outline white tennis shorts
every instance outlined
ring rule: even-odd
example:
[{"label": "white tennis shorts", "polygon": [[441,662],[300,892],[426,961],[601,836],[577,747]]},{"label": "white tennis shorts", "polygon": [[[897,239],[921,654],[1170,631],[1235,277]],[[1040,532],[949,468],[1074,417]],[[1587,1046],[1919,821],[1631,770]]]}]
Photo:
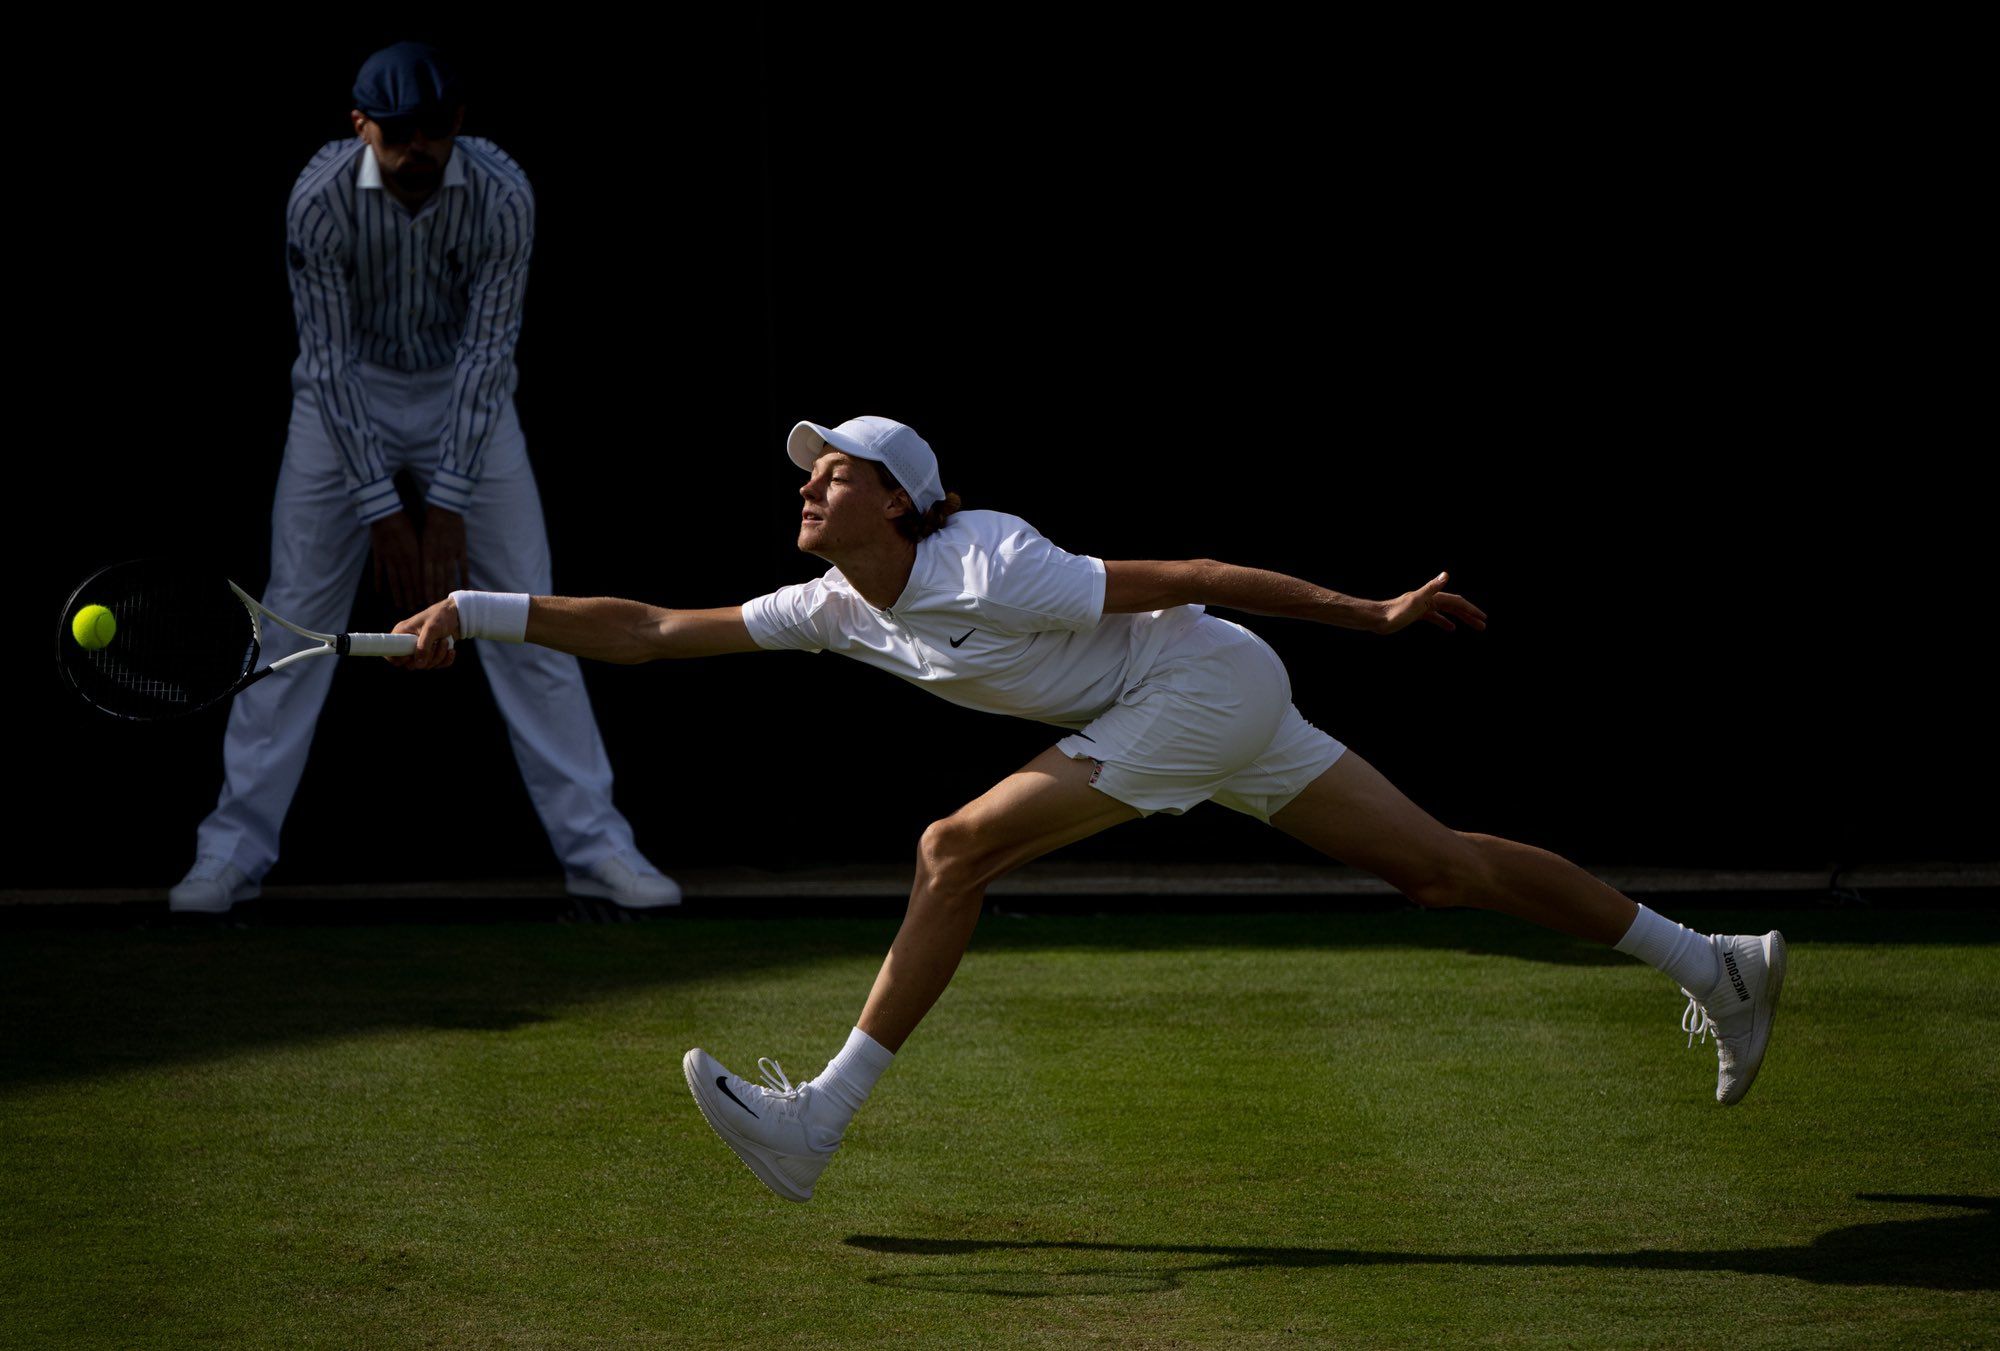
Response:
[{"label": "white tennis shorts", "polygon": [[1056,747],[1071,758],[1095,760],[1101,766],[1091,782],[1098,790],[1145,813],[1179,814],[1207,799],[1267,822],[1340,757],[1345,746],[1305,721],[1292,703],[1289,678],[1281,659],[1261,638],[1239,625],[1205,613],[1183,634],[1169,641],[1143,679],[1084,729],[1060,740]]}]

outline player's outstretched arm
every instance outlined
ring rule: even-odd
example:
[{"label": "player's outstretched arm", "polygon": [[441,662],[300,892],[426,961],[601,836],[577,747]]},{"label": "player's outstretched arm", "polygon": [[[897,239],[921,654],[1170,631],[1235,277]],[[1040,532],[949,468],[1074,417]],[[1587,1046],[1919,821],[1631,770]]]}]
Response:
[{"label": "player's outstretched arm", "polygon": [[[675,610],[617,598],[531,597],[523,640],[582,657],[622,664],[636,664],[659,659],[699,657],[760,650],[743,622],[740,605],[701,610]],[[456,655],[448,640],[464,636],[456,601],[450,597],[397,624],[393,632],[418,634],[420,647],[411,658],[391,660],[417,670],[451,665]]]},{"label": "player's outstretched arm", "polygon": [[749,634],[739,605],[700,610],[677,610],[616,598],[532,597],[525,641],[584,657],[622,664],[636,664],[661,659],[690,658],[762,650]]},{"label": "player's outstretched arm", "polygon": [[1135,613],[1185,604],[1220,606],[1255,614],[1302,619],[1379,634],[1393,633],[1421,620],[1451,631],[1459,620],[1480,631],[1486,628],[1486,613],[1462,597],[1442,590],[1449,574],[1442,573],[1420,588],[1388,600],[1376,601],[1347,596],[1288,575],[1209,560],[1165,561],[1106,561],[1105,613]]}]

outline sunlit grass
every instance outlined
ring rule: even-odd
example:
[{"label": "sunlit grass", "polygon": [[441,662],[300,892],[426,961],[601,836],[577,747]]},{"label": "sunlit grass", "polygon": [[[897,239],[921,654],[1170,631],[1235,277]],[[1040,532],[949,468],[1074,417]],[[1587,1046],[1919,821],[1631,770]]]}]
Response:
[{"label": "sunlit grass", "polygon": [[7,934],[0,966],[0,1340],[12,1344],[536,1345],[802,1342],[1252,1344],[1290,1340],[1741,1346],[1980,1342],[1996,1335],[2000,928],[1980,917],[1797,913],[1779,917],[1794,941],[1792,973],[1765,1077],[1738,1110],[1713,1105],[1713,1053],[1684,1049],[1673,985],[1639,965],[1479,914],[987,919],[955,986],[888,1074],[807,1207],[773,1199],[710,1133],[684,1092],[678,1055],[698,1043],[740,1071],[773,1054],[799,1079],[816,1072],[849,1028],[894,922],[856,920]]}]

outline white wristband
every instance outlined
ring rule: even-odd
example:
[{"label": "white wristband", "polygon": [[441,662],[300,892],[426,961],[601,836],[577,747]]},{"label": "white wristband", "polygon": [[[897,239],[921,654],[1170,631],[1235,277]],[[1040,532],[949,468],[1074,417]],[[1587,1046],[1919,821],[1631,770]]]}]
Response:
[{"label": "white wristband", "polygon": [[517,643],[524,642],[530,607],[530,596],[524,593],[500,593],[459,590],[450,593],[458,612],[460,637],[466,639],[494,640]]}]

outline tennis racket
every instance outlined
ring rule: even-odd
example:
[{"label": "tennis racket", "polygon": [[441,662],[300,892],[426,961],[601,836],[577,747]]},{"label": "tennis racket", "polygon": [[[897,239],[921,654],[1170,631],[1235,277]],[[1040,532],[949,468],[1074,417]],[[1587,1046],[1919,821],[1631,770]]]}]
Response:
[{"label": "tennis racket", "polygon": [[[220,572],[180,560],[142,559],[103,568],[78,587],[65,606],[57,637],[59,665],[68,682],[87,703],[114,717],[137,720],[165,719],[196,713],[291,665],[328,656],[404,656],[415,652],[418,638],[410,634],[354,633],[327,634],[308,630],[272,612]],[[116,629],[102,647],[85,648],[73,629],[78,612],[92,605],[109,609]],[[259,668],[264,625],[268,621],[317,643]]]}]

